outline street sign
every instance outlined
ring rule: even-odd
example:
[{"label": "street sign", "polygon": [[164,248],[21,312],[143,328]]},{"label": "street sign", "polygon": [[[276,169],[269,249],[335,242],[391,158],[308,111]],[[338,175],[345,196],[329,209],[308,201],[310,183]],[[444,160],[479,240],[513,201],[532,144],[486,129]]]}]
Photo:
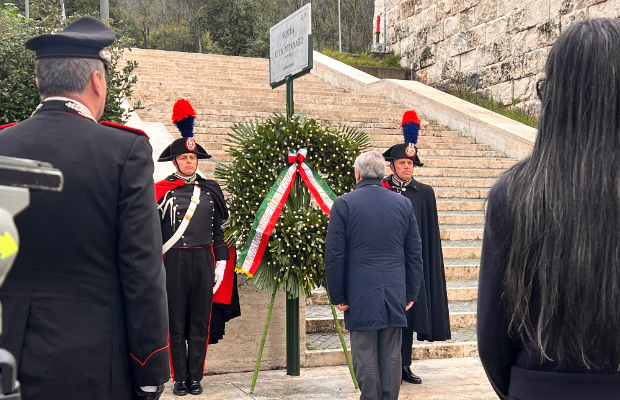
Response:
[{"label": "street sign", "polygon": [[313,66],[312,51],[313,51],[311,31],[311,4],[309,3],[304,6],[281,21],[270,29],[270,84],[272,88],[282,85],[289,79],[293,79],[310,72]]}]

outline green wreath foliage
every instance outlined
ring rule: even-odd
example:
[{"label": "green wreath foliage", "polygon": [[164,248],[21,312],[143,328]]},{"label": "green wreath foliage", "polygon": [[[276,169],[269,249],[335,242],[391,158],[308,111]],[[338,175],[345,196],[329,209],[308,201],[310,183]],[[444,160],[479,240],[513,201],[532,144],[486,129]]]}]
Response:
[{"label": "green wreath foliage", "polygon": [[[283,114],[275,113],[263,123],[236,123],[231,129],[228,153],[232,160],[229,164],[217,163],[215,175],[227,192],[230,217],[223,226],[226,239],[241,248],[248,238],[257,211],[282,170],[288,167],[288,152],[304,148],[309,151],[305,162],[320,174],[338,196],[351,191],[355,186],[354,159],[370,146],[370,139],[362,130],[353,127],[341,126],[337,128],[321,125],[320,121],[301,115],[294,115],[289,122]],[[298,173],[292,189],[272,234],[260,265],[252,279],[255,286],[263,290],[285,289],[292,299],[302,295],[310,296],[312,287],[327,286],[323,256],[328,218],[316,204]]]}]

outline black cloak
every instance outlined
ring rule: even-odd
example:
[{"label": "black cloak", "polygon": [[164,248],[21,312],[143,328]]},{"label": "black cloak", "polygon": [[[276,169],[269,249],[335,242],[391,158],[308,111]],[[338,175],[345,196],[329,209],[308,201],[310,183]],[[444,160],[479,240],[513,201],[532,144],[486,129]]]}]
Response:
[{"label": "black cloak", "polygon": [[[422,243],[423,275],[417,300],[414,305],[407,313],[408,324],[417,334],[417,340],[438,341],[444,341],[451,338],[449,313],[444,266],[435,194],[431,186],[413,180],[401,194],[410,199],[416,217]],[[383,185],[393,191],[392,184],[392,175],[383,179]]]}]

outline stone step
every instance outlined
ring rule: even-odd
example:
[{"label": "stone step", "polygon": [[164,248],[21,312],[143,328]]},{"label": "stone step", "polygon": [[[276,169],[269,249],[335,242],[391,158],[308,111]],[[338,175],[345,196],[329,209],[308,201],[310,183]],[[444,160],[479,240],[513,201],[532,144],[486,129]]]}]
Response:
[{"label": "stone step", "polygon": [[[281,98],[276,101],[270,101],[266,99],[262,101],[259,96],[250,104],[238,104],[225,101],[213,101],[209,102],[199,101],[190,101],[198,115],[212,114],[217,112],[222,113],[228,113],[231,111],[240,111],[247,113],[247,109],[260,110],[271,110],[275,108],[286,108],[285,99]],[[372,104],[368,105],[360,104],[341,104],[336,107],[344,114],[354,113],[369,114],[384,114],[397,116],[401,115],[405,109],[396,105],[382,105]],[[333,111],[335,105],[329,104],[302,102],[295,101],[295,109],[296,113],[309,114],[321,113],[325,111]],[[160,110],[171,110],[174,102],[169,102],[149,101],[149,107]]]},{"label": "stone step", "polygon": [[472,211],[483,210],[485,199],[475,199],[465,198],[461,199],[457,198],[452,198],[450,199],[437,199],[437,205],[438,211]]},{"label": "stone step", "polygon": [[[484,149],[486,145],[477,145],[454,143],[418,143],[417,147],[426,153],[434,155],[442,155],[446,153],[451,154],[475,154],[486,155],[489,151]],[[209,142],[199,141],[207,151],[211,154],[211,150],[222,150],[226,151],[229,147],[229,143],[225,142]],[[487,180],[479,179],[480,186],[484,186],[491,187],[496,180],[496,179]],[[369,149],[381,152],[385,151],[388,147],[380,148],[374,147]],[[462,178],[459,182],[453,185],[468,185]],[[431,186],[442,186],[442,182],[431,184]],[[480,146],[482,149],[470,149],[474,146]],[[447,186],[451,186],[454,184],[447,184]],[[438,179],[444,179],[442,176]],[[493,181],[490,183],[486,181]]]},{"label": "stone step", "polygon": [[439,211],[438,214],[439,223],[441,228],[445,225],[484,225],[484,213],[481,211]]},{"label": "stone step", "polygon": [[[445,342],[420,342],[415,339],[412,348],[412,356],[414,360],[443,358],[474,357],[478,355],[477,348],[476,326],[451,329],[452,339]],[[340,339],[337,333],[306,334],[306,366],[346,365],[346,359],[341,344]],[[346,346],[350,350],[350,344],[349,335],[347,332],[344,336]]]},{"label": "stone step", "polygon": [[424,167],[415,168],[414,178],[421,177],[453,177],[474,178],[472,177],[481,178],[495,178],[495,180],[505,172],[505,169],[482,168],[469,168],[465,167],[459,168],[440,168],[427,165],[426,159],[424,162]]},{"label": "stone step", "polygon": [[[306,312],[306,334],[327,333],[333,333],[337,332],[331,308],[328,304],[322,304],[306,305],[305,314]],[[465,301],[449,301],[450,326],[453,328],[470,327],[476,325],[476,299]],[[348,332],[344,327],[344,314],[336,309],[336,313],[343,332]]]},{"label": "stone step", "polygon": [[484,168],[504,170],[513,166],[517,161],[512,159],[497,157],[486,157],[478,156],[464,157],[460,156],[456,157],[442,156],[432,156],[428,154],[428,151],[420,151],[419,156],[424,164],[422,168],[417,168],[415,174],[417,175],[419,170],[429,167],[462,168],[467,168],[482,169]]},{"label": "stone step", "polygon": [[[211,118],[202,118],[195,121],[195,127],[208,127],[225,128],[230,129],[230,127],[237,123],[256,123],[257,119],[260,122],[273,115],[273,112],[258,112],[248,111],[247,115],[240,117],[235,116],[214,114]],[[343,120],[341,116],[328,119],[323,116],[315,117],[324,125],[337,127],[343,125],[354,126],[365,130],[370,129],[393,129],[397,121],[391,123],[384,120],[373,120],[367,119],[357,123],[352,123],[351,120]],[[146,122],[155,122],[168,123],[171,115],[170,110],[164,111],[158,111],[157,119],[153,114],[148,106],[136,113]],[[424,129],[430,130],[445,131],[445,128],[440,126],[429,126]],[[499,152],[495,152],[488,157],[506,157],[503,153]]]},{"label": "stone step", "polygon": [[459,240],[455,241],[447,240],[442,240],[442,250],[444,258],[469,259],[479,259],[481,254],[482,240]]},{"label": "stone step", "polygon": [[[144,85],[144,82],[138,82],[134,88],[132,98],[140,99],[142,95],[156,94],[156,92],[177,93],[177,98],[182,98],[189,97],[190,102],[193,96],[197,98],[210,96],[215,97],[226,97],[239,96],[239,85],[205,87],[194,90],[190,88],[166,87],[162,87],[158,85],[151,88],[147,88],[139,85]],[[311,96],[334,96],[339,97],[345,94],[337,89],[313,88],[300,87],[295,89],[296,93]],[[267,95],[270,93],[279,93],[277,92],[272,92],[270,88],[261,87],[252,88],[252,94],[249,96],[256,96]],[[287,95],[283,92],[278,95],[285,99]],[[172,101],[170,104],[173,105]]]},{"label": "stone step", "polygon": [[[141,98],[152,100],[167,100],[172,106],[178,98],[185,98],[191,102],[209,96],[220,99],[229,99],[235,102],[239,95],[239,89],[231,87],[220,87],[198,88],[192,91],[171,89],[163,93],[157,88],[152,88],[138,83],[134,88],[134,94],[139,94]],[[376,102],[382,104],[393,104],[381,96],[363,96],[336,90],[327,91],[305,90],[296,90],[294,94],[296,102],[307,100],[327,101],[335,103],[342,101],[349,101]],[[260,98],[264,96],[268,99],[278,100],[285,99],[285,92],[266,88],[243,94],[249,99],[256,98]],[[166,96],[164,99],[160,96]]]},{"label": "stone step", "polygon": [[480,259],[450,259],[444,258],[444,267],[446,279],[476,279],[478,278]]},{"label": "stone step", "polygon": [[[477,278],[462,279],[451,277],[446,277],[446,286],[448,298],[450,304],[457,304],[453,302],[465,302],[472,301],[477,299],[477,294],[478,282]],[[325,306],[329,309],[329,302],[327,293],[323,287],[321,287],[312,289],[312,295],[305,299],[307,307],[314,306]],[[450,308],[451,311],[465,311],[461,308],[465,306],[459,303],[455,306],[454,310]],[[315,317],[320,314],[314,315],[309,315],[307,311],[306,317]],[[321,310],[326,313],[329,312],[321,309],[317,313]],[[331,311],[329,314],[331,318]]]},{"label": "stone step", "polygon": [[[232,90],[229,96],[224,96],[208,97],[198,96],[193,93],[190,94],[178,92],[172,92],[158,93],[158,91],[149,91],[146,89],[139,92],[142,98],[149,101],[149,104],[161,104],[168,108],[176,102],[181,97],[185,98],[193,104],[229,104],[249,106],[260,106],[262,102],[276,102],[280,103],[285,100],[280,92],[261,91],[259,94],[255,93],[249,94],[244,97],[233,97],[234,93]],[[327,106],[327,104],[336,106],[347,105],[353,105],[373,107],[380,105],[385,105],[395,109],[400,107],[382,97],[369,97],[343,92],[339,96],[327,95],[317,95],[295,94],[295,104],[313,103],[318,102]]]},{"label": "stone step", "polygon": [[477,178],[455,177],[418,177],[415,179],[422,183],[435,187],[469,188],[474,187],[483,187],[490,188],[496,183],[497,179],[493,178]]},{"label": "stone step", "polygon": [[[425,151],[434,155],[446,157],[474,157],[477,155],[483,156],[489,152],[485,151],[454,150],[435,150],[429,149]],[[214,144],[211,148],[209,144],[205,144],[204,146],[210,155],[213,156],[213,160],[216,160],[220,162],[228,162],[233,159],[227,154],[227,150],[223,150],[222,144]],[[437,190],[445,189],[445,187],[434,187],[435,191],[437,195]],[[477,198],[486,198],[486,192],[490,188],[480,188],[485,190],[485,196]],[[471,196],[449,196],[452,197],[456,197],[471,198]],[[384,151],[387,149],[379,149],[378,150]]]},{"label": "stone step", "polygon": [[437,199],[452,199],[456,198],[461,199],[486,199],[488,194],[489,190],[488,188],[462,188],[440,187],[435,187],[434,189]]},{"label": "stone step", "polygon": [[[468,176],[473,178],[480,177],[480,175],[493,175],[495,174],[494,170],[490,170],[480,169],[481,170],[463,168],[463,169],[452,168],[450,169],[433,169],[419,168],[415,170],[416,179],[422,181],[423,178],[426,178],[422,172],[432,171],[428,174],[430,178],[438,178],[434,175],[430,175],[432,172],[441,173],[448,173],[453,172],[456,176],[445,175],[441,178],[463,178]],[[214,161],[208,160],[201,164],[203,165],[202,170],[209,171],[214,171],[218,164]],[[386,175],[388,175],[392,172],[386,167]],[[486,171],[490,171],[489,174],[485,173]],[[205,142],[197,141],[202,144]]]},{"label": "stone step", "polygon": [[[194,133],[197,140],[201,142],[227,142],[232,131],[232,126],[220,121],[210,119],[194,127]],[[455,131],[436,131],[428,129],[420,129],[419,141],[424,142],[432,142],[436,143],[447,142],[475,143],[475,139],[462,136],[452,135],[459,133]],[[400,129],[383,129],[367,128],[359,126],[369,137],[373,142],[378,137],[382,138],[382,141],[389,141],[394,144],[402,143],[402,135]],[[172,135],[179,135],[178,128],[168,120],[161,121]],[[370,132],[377,131],[383,132],[380,134],[375,134]]]},{"label": "stone step", "polygon": [[[203,90],[220,89],[226,89],[233,90],[242,86],[244,92],[256,94],[255,91],[268,91],[276,93],[281,93],[285,98],[285,89],[270,89],[268,82],[262,81],[242,79],[228,80],[224,79],[216,81],[210,81],[192,82],[188,79],[182,80],[167,80],[163,82],[159,79],[152,79],[143,75],[143,78],[135,85],[137,89],[141,88],[141,85],[148,86],[151,90],[156,89],[171,91],[199,93]],[[295,91],[303,92],[310,91],[321,91],[325,93],[344,93],[344,90],[334,87],[322,82],[311,82],[300,80],[295,86]]]},{"label": "stone step", "polygon": [[482,240],[483,236],[484,225],[445,225],[441,224],[440,227],[440,235],[442,240]]},{"label": "stone step", "polygon": [[[296,108],[296,113],[313,117],[323,122],[323,125],[328,125],[336,127],[343,124],[358,126],[352,122],[372,122],[377,125],[371,127],[393,128],[400,120],[395,118],[391,120],[387,119],[381,110],[365,111],[352,111],[349,114],[334,114],[338,112],[333,107],[325,106],[314,106],[312,109],[308,108]],[[236,123],[248,121],[263,120],[273,115],[273,113],[278,111],[282,112],[286,111],[284,104],[281,109],[268,106],[258,109],[249,110],[242,107],[236,107],[201,109],[196,108],[197,116],[197,126],[202,126],[198,123],[211,119],[226,120],[230,119],[231,122]],[[161,122],[168,121],[171,116],[171,107],[166,109],[161,110],[147,105],[144,110],[138,112],[140,116],[144,115],[144,118],[151,118],[156,122]],[[484,146],[489,149],[488,145],[482,145],[478,144],[477,146]],[[238,110],[228,108],[239,108]],[[346,120],[342,117],[346,115]]]},{"label": "stone step", "polygon": [[[281,94],[267,93],[263,93],[245,97],[241,99],[237,98],[217,96],[218,97],[209,97],[205,100],[194,99],[188,96],[183,97],[189,101],[196,110],[225,109],[240,110],[272,108],[285,106],[286,100]],[[350,111],[361,110],[367,110],[374,111],[378,108],[384,109],[385,113],[396,116],[401,115],[406,108],[390,102],[362,101],[356,98],[351,98],[344,96],[339,97],[319,96],[311,96],[305,95],[300,100],[300,96],[295,96],[295,109],[300,112],[315,105],[338,107],[338,109],[343,109],[351,108]],[[142,96],[145,101],[148,100],[151,107],[165,110],[173,108],[172,107],[179,97],[174,96],[169,99],[163,99],[155,93],[149,95],[150,99],[145,96]]]}]

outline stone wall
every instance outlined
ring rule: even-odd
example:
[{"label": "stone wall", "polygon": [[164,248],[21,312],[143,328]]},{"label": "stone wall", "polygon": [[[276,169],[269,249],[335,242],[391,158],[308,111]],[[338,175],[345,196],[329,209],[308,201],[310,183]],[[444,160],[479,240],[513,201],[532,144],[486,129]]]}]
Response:
[{"label": "stone wall", "polygon": [[[551,45],[562,31],[574,22],[595,17],[607,17],[616,18],[620,16],[620,2],[615,0],[387,0],[387,15],[388,19],[387,40],[388,49],[402,56],[401,65],[414,67],[417,80],[436,87],[457,84],[468,89],[489,95],[507,105],[518,99],[520,106],[534,111],[538,106],[535,90],[535,84],[542,71]],[[384,0],[375,0],[375,18],[384,11]]]}]

